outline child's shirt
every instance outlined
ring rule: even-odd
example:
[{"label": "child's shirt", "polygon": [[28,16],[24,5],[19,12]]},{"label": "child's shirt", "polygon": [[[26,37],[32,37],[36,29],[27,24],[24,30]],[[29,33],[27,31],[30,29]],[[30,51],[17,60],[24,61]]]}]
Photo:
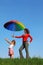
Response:
[{"label": "child's shirt", "polygon": [[13,44],[12,44],[8,47],[12,49],[14,46]]}]

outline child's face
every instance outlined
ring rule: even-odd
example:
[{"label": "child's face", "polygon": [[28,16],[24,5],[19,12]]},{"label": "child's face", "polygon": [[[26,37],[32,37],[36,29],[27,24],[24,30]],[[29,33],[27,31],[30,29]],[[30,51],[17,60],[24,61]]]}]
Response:
[{"label": "child's face", "polygon": [[14,45],[14,42],[13,41],[10,43]]}]

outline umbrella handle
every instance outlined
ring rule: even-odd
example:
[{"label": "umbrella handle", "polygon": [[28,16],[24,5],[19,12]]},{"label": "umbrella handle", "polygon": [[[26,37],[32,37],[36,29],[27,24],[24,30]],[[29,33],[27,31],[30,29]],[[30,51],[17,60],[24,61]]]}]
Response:
[{"label": "umbrella handle", "polygon": [[14,34],[12,36],[14,39]]},{"label": "umbrella handle", "polygon": [[14,33],[13,31],[13,35],[14,37]]}]

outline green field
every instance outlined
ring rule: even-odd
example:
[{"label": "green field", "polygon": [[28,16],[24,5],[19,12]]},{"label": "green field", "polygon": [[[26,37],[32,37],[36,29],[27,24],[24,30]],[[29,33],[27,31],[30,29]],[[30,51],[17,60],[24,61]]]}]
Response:
[{"label": "green field", "polygon": [[43,59],[39,58],[35,58],[23,59],[16,59],[18,58],[14,59],[4,59],[0,58],[0,65],[43,65]]}]

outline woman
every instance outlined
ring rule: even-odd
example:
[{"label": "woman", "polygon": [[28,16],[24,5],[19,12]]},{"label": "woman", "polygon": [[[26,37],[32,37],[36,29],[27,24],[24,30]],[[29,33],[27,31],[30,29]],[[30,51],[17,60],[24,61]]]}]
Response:
[{"label": "woman", "polygon": [[[30,33],[28,29],[24,29],[24,34],[20,36],[12,36],[14,39],[14,37],[17,38],[22,38],[23,39],[23,43],[19,50],[20,56],[20,58],[23,58],[22,51],[25,47],[26,54],[26,58],[29,58],[28,47],[29,43],[33,42],[32,41],[32,35],[31,37]],[[28,38],[30,38],[30,41],[28,43]]]}]

